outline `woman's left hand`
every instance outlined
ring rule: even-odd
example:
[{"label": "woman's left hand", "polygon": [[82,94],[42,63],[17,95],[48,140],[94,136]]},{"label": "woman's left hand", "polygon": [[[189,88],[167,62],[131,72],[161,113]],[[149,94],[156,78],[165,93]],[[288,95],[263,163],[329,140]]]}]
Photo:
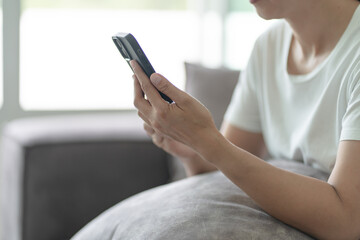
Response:
[{"label": "woman's left hand", "polygon": [[[159,74],[153,73],[149,79],[140,66],[136,61],[131,61],[131,65],[135,74],[133,75],[134,81],[134,87],[135,95],[134,104],[138,111],[139,116],[156,131],[175,140],[183,143],[192,148],[196,151],[204,145],[204,141],[213,135],[217,135],[218,131],[210,113],[205,106],[191,96],[172,85],[166,78]],[[158,90],[170,97],[174,102],[170,104],[160,97]]]}]

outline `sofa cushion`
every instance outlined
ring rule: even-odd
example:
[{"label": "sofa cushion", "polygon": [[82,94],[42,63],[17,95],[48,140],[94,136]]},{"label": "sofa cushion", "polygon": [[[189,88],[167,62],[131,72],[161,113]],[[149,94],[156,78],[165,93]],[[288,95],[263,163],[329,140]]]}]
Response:
[{"label": "sofa cushion", "polygon": [[[134,196],[116,205],[102,214],[90,223],[71,239],[74,240],[93,240],[97,239],[108,240],[125,239],[129,240],[136,239],[150,239],[155,240],[170,239],[174,240],[187,239],[204,239],[208,240],[217,239],[299,239],[312,239],[307,235],[277,220],[266,213],[250,198],[220,172],[213,172],[199,175],[147,191]],[[274,160],[269,162],[278,167],[301,174],[324,180],[328,178],[327,174],[299,163],[282,160]]]},{"label": "sofa cushion", "polygon": [[102,212],[125,198],[147,189],[167,183],[169,179],[168,164],[168,155],[154,145],[144,131],[142,126],[142,122],[134,111],[133,112],[112,113],[58,116],[49,116],[37,117],[15,120],[7,124],[2,133],[1,190],[1,234],[0,239],[23,240],[59,240],[68,239],[87,223]]},{"label": "sofa cushion", "polygon": [[231,70],[226,68],[216,68],[218,69],[208,68],[204,67],[198,64],[185,63],[186,77],[186,83],[185,90],[191,95],[197,99],[207,107],[212,114],[216,125],[219,129],[223,118],[224,114],[230,102],[233,91],[239,78],[240,71]]}]

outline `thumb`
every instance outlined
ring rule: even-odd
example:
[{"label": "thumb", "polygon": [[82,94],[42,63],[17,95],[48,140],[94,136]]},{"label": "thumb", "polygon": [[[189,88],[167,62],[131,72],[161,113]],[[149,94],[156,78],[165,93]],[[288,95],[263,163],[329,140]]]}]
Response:
[{"label": "thumb", "polygon": [[168,80],[163,76],[161,74],[155,73],[151,75],[150,79],[152,83],[157,89],[158,90],[166,95],[170,98],[175,102],[179,103],[182,102],[183,99],[186,98],[187,94],[176,87]]}]

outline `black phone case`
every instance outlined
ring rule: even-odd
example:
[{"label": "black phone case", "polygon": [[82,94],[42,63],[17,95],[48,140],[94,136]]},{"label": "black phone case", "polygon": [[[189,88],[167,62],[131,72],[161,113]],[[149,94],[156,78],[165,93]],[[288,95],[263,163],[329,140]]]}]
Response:
[{"label": "black phone case", "polygon": [[[136,60],[142,68],[143,70],[149,78],[155,71],[142,49],[133,35],[129,33],[119,33],[115,35],[112,38],[116,46],[123,57],[126,60],[132,70],[130,63],[131,60]],[[161,92],[159,91],[160,94],[162,98],[170,103],[174,102],[167,96]]]}]

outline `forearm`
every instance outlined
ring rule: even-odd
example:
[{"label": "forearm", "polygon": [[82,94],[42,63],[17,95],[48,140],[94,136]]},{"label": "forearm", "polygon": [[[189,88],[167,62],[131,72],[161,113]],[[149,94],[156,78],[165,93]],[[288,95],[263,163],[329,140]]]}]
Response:
[{"label": "forearm", "polygon": [[191,158],[180,158],[180,159],[184,166],[186,173],[187,177],[189,177],[200,174],[214,171],[218,170],[214,165],[204,160],[199,154],[195,153]]},{"label": "forearm", "polygon": [[208,137],[208,146],[197,148],[200,154],[220,170],[231,180],[245,192],[267,212],[274,217],[311,235],[322,239],[326,238],[347,239],[347,236],[353,236],[356,234],[349,231],[351,224],[350,214],[337,194],[336,190],[328,183],[309,177],[303,176],[279,169],[273,166],[241,149],[236,147],[230,143],[220,135]]}]

